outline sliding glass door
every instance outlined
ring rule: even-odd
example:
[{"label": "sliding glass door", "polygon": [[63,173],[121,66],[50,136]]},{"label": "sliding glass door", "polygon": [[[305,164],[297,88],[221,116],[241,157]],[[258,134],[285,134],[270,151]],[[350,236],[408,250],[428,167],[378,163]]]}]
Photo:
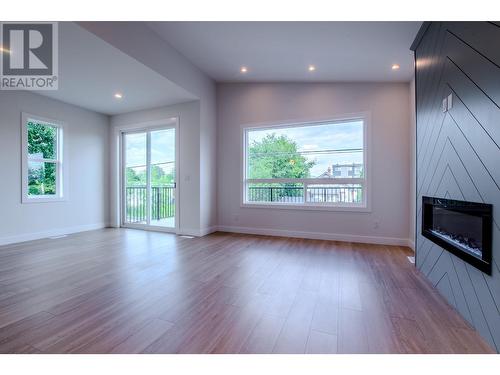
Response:
[{"label": "sliding glass door", "polygon": [[165,128],[123,133],[122,145],[123,149],[123,204],[122,225],[128,227],[145,228],[162,228],[167,230],[176,228],[176,141],[175,127]]},{"label": "sliding glass door", "polygon": [[150,200],[151,204],[150,217],[150,221],[151,225],[171,228],[175,228],[175,192],[176,188],[175,163],[175,128],[156,130],[150,132],[150,149],[151,147],[150,165],[151,195]]}]

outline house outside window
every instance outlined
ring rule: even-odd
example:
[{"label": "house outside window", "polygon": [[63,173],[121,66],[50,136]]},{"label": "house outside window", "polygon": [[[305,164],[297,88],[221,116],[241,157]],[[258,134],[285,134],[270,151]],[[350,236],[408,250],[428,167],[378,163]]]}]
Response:
[{"label": "house outside window", "polygon": [[243,183],[242,202],[243,206],[262,207],[337,209],[353,210],[368,209],[367,156],[368,147],[367,140],[367,119],[363,116],[345,119],[316,122],[308,122],[297,124],[282,124],[270,126],[243,127]]}]

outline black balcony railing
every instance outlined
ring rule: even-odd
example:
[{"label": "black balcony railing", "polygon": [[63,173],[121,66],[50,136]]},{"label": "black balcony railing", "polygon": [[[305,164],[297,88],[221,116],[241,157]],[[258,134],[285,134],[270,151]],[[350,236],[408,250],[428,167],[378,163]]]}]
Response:
[{"label": "black balcony railing", "polygon": [[[359,204],[363,202],[363,190],[361,186],[345,186],[337,187],[312,185],[307,187],[306,194],[306,201],[310,203],[350,203]],[[304,203],[304,186],[248,186],[248,202],[265,202],[288,203]]]},{"label": "black balcony railing", "polygon": [[303,203],[303,187],[291,186],[249,186],[248,195],[248,200],[251,202],[271,202],[294,203]]},{"label": "black balcony railing", "polygon": [[[159,220],[169,218],[175,216],[175,186],[151,186],[151,220]],[[146,186],[130,186],[126,188],[126,222],[131,223],[135,223],[146,222],[147,218],[147,190]]]}]

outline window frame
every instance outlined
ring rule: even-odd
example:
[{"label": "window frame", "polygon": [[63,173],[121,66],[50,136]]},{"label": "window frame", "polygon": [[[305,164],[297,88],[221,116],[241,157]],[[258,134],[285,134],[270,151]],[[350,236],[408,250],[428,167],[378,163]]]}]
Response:
[{"label": "window frame", "polygon": [[[22,178],[22,203],[42,203],[66,201],[68,197],[66,189],[67,183],[66,163],[64,163],[64,136],[66,127],[64,122],[24,112],[22,112],[21,121],[21,136]],[[28,127],[27,125],[29,120],[42,124],[57,128],[56,151],[56,159],[36,158],[30,158],[28,152]],[[38,195],[40,196],[29,195],[29,191],[28,182],[29,182],[28,173],[29,162],[54,163],[56,166],[56,194],[52,195]]]},{"label": "window frame", "polygon": [[[240,186],[240,207],[245,208],[272,208],[281,209],[304,210],[359,212],[371,212],[371,128],[370,124],[371,116],[370,112],[355,113],[316,119],[294,120],[241,125],[240,130],[241,149],[240,152],[241,159],[240,164],[241,173]],[[247,176],[248,157],[247,152],[247,136],[249,131],[319,125],[323,124],[348,122],[359,120],[363,121],[363,152],[364,178],[333,178],[279,179],[248,179]],[[304,203],[255,202],[251,202],[247,201],[247,183],[285,183],[288,182],[298,182],[304,184]],[[363,189],[363,204],[330,204],[306,202],[305,196],[308,185],[317,185],[319,184],[341,184],[361,184]]]}]

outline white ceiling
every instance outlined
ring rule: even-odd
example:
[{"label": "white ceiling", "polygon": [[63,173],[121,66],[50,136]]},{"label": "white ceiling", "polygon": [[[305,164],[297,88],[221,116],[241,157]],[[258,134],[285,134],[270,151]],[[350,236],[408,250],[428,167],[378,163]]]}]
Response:
[{"label": "white ceiling", "polygon": [[[422,22],[149,22],[148,25],[170,44],[212,78],[218,81],[391,81],[409,81],[413,73],[413,57],[409,48]],[[310,63],[316,66],[316,71],[311,73],[306,69]],[[247,66],[249,70],[247,74],[241,74],[239,70],[241,66]],[[397,71],[392,71],[391,66],[396,63],[402,67]]]},{"label": "white ceiling", "polygon": [[[59,89],[54,91],[38,91],[37,93],[98,112],[111,115],[188,101],[197,99],[196,97],[134,59],[74,23],[63,22],[59,24]],[[124,95],[120,101],[113,97],[117,91]]]}]

